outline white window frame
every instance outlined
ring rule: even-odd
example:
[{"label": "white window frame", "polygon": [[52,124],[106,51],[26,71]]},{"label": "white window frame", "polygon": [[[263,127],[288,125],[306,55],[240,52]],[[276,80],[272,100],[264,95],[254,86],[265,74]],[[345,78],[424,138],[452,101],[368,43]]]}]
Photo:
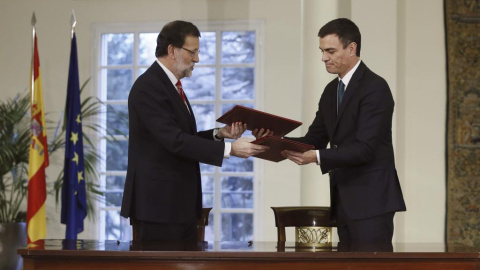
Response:
[{"label": "white window frame", "polygon": [[[198,27],[201,32],[226,31],[255,31],[256,42],[255,51],[255,79],[254,83],[255,91],[254,107],[262,111],[264,107],[264,58],[265,22],[261,20],[238,20],[236,21],[191,21]],[[93,72],[92,81],[93,92],[103,101],[107,100],[106,93],[102,93],[101,76],[101,43],[103,34],[112,33],[135,33],[134,48],[138,48],[138,33],[158,33],[167,21],[144,23],[97,23],[92,25],[92,34],[93,48],[91,66]],[[212,210],[216,217],[220,217],[220,213],[254,213],[253,236],[256,241],[263,239],[263,221],[264,205],[263,201],[264,195],[264,161],[254,158],[254,205],[253,210],[243,210],[234,208],[220,210],[221,191],[220,187],[221,181],[215,181],[215,206]],[[119,207],[105,207],[102,202],[98,202],[96,208],[99,214],[99,221],[97,225],[97,239],[105,240],[105,210],[119,210]],[[148,68],[151,63],[145,66],[137,65],[138,53],[135,49],[133,60],[133,81],[138,77],[138,69],[144,67]],[[105,157],[106,153],[105,133],[97,137],[101,156]],[[215,101],[191,101],[192,104],[214,104],[217,110],[221,110],[221,102],[216,97]],[[220,224],[221,218],[215,218],[214,222],[216,242],[220,239],[221,229]],[[201,59],[197,66],[214,67],[218,70],[229,65],[219,65],[219,60],[214,64],[208,64],[202,65]],[[220,76],[216,75],[216,96],[220,96]],[[216,179],[220,179],[221,172],[217,167],[214,173],[204,173],[204,175],[214,175]],[[106,114],[98,118],[99,123],[106,125]],[[99,170],[104,178],[106,169],[105,164],[101,164]],[[107,175],[126,175],[123,171],[114,172],[110,171]],[[126,101],[109,101],[109,104],[127,104]],[[228,103],[243,103],[245,100],[229,100]],[[233,173],[237,176],[252,175],[251,173]],[[217,35],[217,48],[220,48],[221,38]],[[217,60],[220,56],[217,49]],[[228,172],[224,174],[233,175]],[[216,126],[220,126],[217,122]]]}]

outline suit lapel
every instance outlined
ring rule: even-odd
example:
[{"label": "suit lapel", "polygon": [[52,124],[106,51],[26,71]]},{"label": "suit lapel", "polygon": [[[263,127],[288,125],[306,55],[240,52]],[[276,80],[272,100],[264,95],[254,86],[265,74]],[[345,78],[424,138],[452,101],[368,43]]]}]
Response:
[{"label": "suit lapel", "polygon": [[336,126],[337,118],[337,105],[336,107],[337,101],[337,92],[338,80],[339,79],[335,78],[333,83],[329,92],[329,100],[331,100],[332,101],[326,104],[331,104],[330,109],[329,109],[331,117],[329,117],[329,127],[331,127],[332,133],[332,135]]},{"label": "suit lapel", "polygon": [[185,94],[186,102],[186,103],[188,107],[189,113],[187,110],[188,116],[188,117],[190,124],[191,128],[195,131],[196,134],[197,130],[195,117],[193,111],[193,110],[186,95]]},{"label": "suit lapel", "polygon": [[[340,108],[338,108],[338,113],[336,119],[335,126],[335,130],[336,128],[342,116],[342,115],[351,99],[354,95],[358,94],[357,90],[360,84],[364,74],[366,67],[364,63],[362,61],[355,72],[354,73],[348,85],[344,94],[342,102]],[[335,97],[335,104],[336,102],[336,95]]]},{"label": "suit lapel", "polygon": [[[183,114],[183,118],[188,120],[189,125],[192,133],[196,134],[197,132],[195,120],[193,113],[193,111],[186,97],[187,107],[183,102],[176,88],[172,83],[164,71],[156,61],[152,65],[161,80],[167,88],[167,91],[176,106],[179,107]],[[188,110],[187,108],[188,105]]]}]

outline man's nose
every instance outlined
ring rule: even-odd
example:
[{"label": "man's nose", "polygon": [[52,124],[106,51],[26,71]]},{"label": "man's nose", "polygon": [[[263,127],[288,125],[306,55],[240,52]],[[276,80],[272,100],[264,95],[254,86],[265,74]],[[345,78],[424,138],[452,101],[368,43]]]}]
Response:
[{"label": "man's nose", "polygon": [[329,60],[328,56],[324,53],[322,55],[322,61],[325,62]]}]

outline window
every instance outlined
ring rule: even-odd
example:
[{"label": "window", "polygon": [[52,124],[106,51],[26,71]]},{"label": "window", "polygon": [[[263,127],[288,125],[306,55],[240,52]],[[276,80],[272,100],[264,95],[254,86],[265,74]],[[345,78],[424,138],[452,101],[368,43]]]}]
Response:
[{"label": "window", "polygon": [[[128,138],[119,134],[128,134],[128,116],[127,101],[129,92],[134,81],[141,74],[155,61],[156,39],[163,23],[154,25],[96,25],[95,30],[98,50],[94,56],[97,70],[96,84],[100,99],[104,102],[106,114],[100,123],[106,126],[108,131],[116,136],[118,142],[110,142],[105,139],[105,133],[101,136],[100,145],[104,158],[102,169],[101,185],[105,195],[99,207],[100,214],[99,231],[99,239],[131,240],[131,230],[129,221],[119,216],[127,166]],[[216,119],[235,105],[239,104],[253,108],[261,108],[262,70],[261,51],[262,23],[250,22],[195,23],[201,31],[200,46],[200,60],[191,77],[182,79],[183,88],[191,104],[196,117],[198,130],[212,129],[216,126]],[[259,234],[253,229],[261,225],[260,209],[261,181],[261,162],[252,158],[246,159],[233,157],[224,160],[222,168],[201,164],[204,207],[213,207],[205,233],[207,241],[244,241],[253,240]],[[250,136],[248,130],[243,136]]]}]

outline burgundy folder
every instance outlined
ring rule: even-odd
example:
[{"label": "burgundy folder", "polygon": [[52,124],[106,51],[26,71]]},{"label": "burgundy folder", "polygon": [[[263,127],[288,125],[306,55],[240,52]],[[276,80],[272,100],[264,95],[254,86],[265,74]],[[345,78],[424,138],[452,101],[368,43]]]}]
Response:
[{"label": "burgundy folder", "polygon": [[217,119],[217,122],[223,123],[229,125],[234,122],[238,122],[247,123],[247,130],[253,130],[256,128],[262,128],[269,129],[275,133],[273,135],[282,137],[302,124],[302,122],[297,121],[264,112],[239,105],[237,105],[228,111],[223,115]]},{"label": "burgundy folder", "polygon": [[290,150],[298,152],[305,152],[309,150],[313,150],[315,149],[313,145],[306,144],[286,139],[276,136],[268,136],[257,139],[251,143],[261,145],[265,145],[271,148],[267,151],[259,154],[255,156],[255,157],[275,162],[283,161],[286,158],[281,155],[281,151],[286,150]]},{"label": "burgundy folder", "polygon": [[302,124],[302,122],[297,121],[264,112],[239,105],[237,105],[216,120],[219,122],[229,125],[235,122],[247,123],[247,130],[253,130],[256,128],[261,128],[273,130],[273,136],[267,136],[251,142],[255,144],[270,146],[269,150],[255,156],[255,157],[275,162],[283,161],[286,158],[281,155],[281,151],[286,150],[290,150],[299,152],[303,152],[315,149],[314,146],[286,139],[280,138],[282,137]]}]

